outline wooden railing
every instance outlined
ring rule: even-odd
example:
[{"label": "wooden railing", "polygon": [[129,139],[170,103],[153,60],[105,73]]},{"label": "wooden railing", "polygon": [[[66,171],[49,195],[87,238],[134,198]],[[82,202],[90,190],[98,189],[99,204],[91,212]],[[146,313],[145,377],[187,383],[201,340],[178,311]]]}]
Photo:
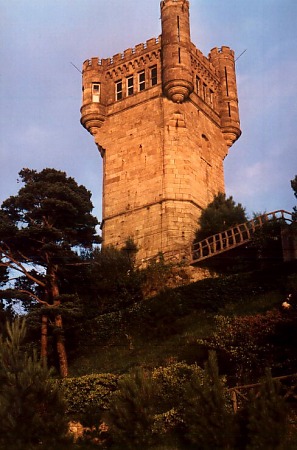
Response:
[{"label": "wooden railing", "polygon": [[[234,413],[237,413],[238,409],[240,408],[241,404],[249,400],[249,392],[252,391],[259,396],[259,391],[262,385],[261,383],[256,383],[254,384],[245,385],[239,386],[235,386],[228,389],[230,396]],[[297,400],[297,383],[296,385],[297,373],[285,376],[273,377],[271,381],[281,383],[281,394],[285,400]]]},{"label": "wooden railing", "polygon": [[227,251],[233,249],[246,243],[250,240],[256,229],[260,228],[268,222],[276,221],[292,222],[292,214],[284,210],[279,210],[267,213],[266,213],[241,224],[237,225],[222,232],[206,238],[196,243],[192,247],[192,257],[191,264],[198,262]]}]

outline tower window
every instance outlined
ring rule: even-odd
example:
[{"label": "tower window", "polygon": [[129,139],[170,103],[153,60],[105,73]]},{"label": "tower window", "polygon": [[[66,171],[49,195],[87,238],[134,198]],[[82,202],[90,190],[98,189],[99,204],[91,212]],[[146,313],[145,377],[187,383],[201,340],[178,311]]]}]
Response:
[{"label": "tower window", "polygon": [[151,86],[157,85],[157,66],[153,66],[150,70],[151,70]]},{"label": "tower window", "polygon": [[227,68],[225,66],[224,70],[225,72],[225,76],[226,90],[226,95],[229,96],[228,80]]},{"label": "tower window", "polygon": [[115,83],[115,88],[116,100],[121,100],[123,95],[122,86],[122,82],[121,80]]},{"label": "tower window", "polygon": [[209,98],[210,104],[213,108],[214,104],[214,93],[210,88],[209,93]]},{"label": "tower window", "polygon": [[129,96],[133,94],[134,92],[134,81],[133,76],[129,76],[128,78],[127,76],[126,82],[127,96]]},{"label": "tower window", "polygon": [[204,82],[202,87],[203,89],[202,93],[203,99],[205,102],[206,100],[206,93],[207,87],[205,83]]},{"label": "tower window", "polygon": [[139,91],[143,91],[145,88],[145,71],[142,71],[138,73],[138,89]]},{"label": "tower window", "polygon": [[199,77],[197,75],[196,78],[196,92],[199,96],[201,93],[200,91],[201,87],[201,81]]},{"label": "tower window", "polygon": [[92,102],[99,103],[100,101],[100,93],[101,89],[100,83],[92,83]]}]

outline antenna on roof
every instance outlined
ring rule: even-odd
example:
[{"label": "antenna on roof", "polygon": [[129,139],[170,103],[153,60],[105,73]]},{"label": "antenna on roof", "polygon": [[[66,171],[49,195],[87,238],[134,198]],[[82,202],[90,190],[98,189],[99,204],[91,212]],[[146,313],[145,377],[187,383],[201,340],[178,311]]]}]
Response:
[{"label": "antenna on roof", "polygon": [[71,65],[82,74],[81,70],[75,65],[71,62],[70,63]]},{"label": "antenna on roof", "polygon": [[246,48],[235,60],[235,63],[247,50]]}]

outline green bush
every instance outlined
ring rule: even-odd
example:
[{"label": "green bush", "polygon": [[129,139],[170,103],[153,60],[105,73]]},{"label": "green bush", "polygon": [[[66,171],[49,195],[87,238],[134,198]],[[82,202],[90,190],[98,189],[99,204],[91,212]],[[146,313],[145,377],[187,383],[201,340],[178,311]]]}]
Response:
[{"label": "green bush", "polygon": [[[293,345],[295,347],[297,336],[295,331],[297,318],[295,314],[291,314],[286,315],[276,310],[272,310],[262,314],[258,314],[251,316],[234,317],[216,316],[217,325],[215,333],[209,339],[199,340],[199,343],[217,351],[219,355],[223,355],[225,360],[229,361],[228,368],[232,367],[232,372],[236,377],[237,381],[243,383],[257,380],[262,375],[267,367],[271,367],[277,370],[287,368],[286,372],[288,373],[290,368],[294,366],[293,362],[289,359],[294,357]],[[286,360],[282,359],[282,354],[286,355]]]},{"label": "green bush", "polygon": [[192,377],[199,379],[202,382],[204,375],[203,369],[196,365],[189,365],[183,362],[175,362],[165,367],[159,367],[153,370],[152,375],[158,384],[160,391],[160,396],[163,410],[165,409],[166,413],[173,410],[178,410],[182,408],[187,384]]},{"label": "green bush", "polygon": [[68,378],[56,381],[63,391],[67,405],[67,415],[73,419],[78,419],[85,425],[90,426],[98,423],[103,411],[108,409],[112,393],[117,389],[118,381],[118,376],[111,374],[95,374],[91,375],[87,375],[75,378]]}]

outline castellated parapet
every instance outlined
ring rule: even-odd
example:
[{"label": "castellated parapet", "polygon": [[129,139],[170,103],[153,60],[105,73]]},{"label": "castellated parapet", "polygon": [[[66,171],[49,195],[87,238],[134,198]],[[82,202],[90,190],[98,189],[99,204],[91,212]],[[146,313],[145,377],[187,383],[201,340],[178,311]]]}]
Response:
[{"label": "castellated parapet", "polygon": [[93,136],[103,159],[103,217],[102,223],[103,245],[124,246],[128,238],[133,238],[139,249],[138,260],[146,260],[161,252],[165,255],[179,254],[191,245],[201,212],[218,192],[224,192],[224,180],[223,161],[230,147],[241,134],[240,128],[234,57],[234,52],[228,47],[214,48],[206,58],[190,40],[189,0],[162,0],[161,5],[162,35],[106,59],[93,58],[83,63],[83,104],[81,110],[81,123]]}]

